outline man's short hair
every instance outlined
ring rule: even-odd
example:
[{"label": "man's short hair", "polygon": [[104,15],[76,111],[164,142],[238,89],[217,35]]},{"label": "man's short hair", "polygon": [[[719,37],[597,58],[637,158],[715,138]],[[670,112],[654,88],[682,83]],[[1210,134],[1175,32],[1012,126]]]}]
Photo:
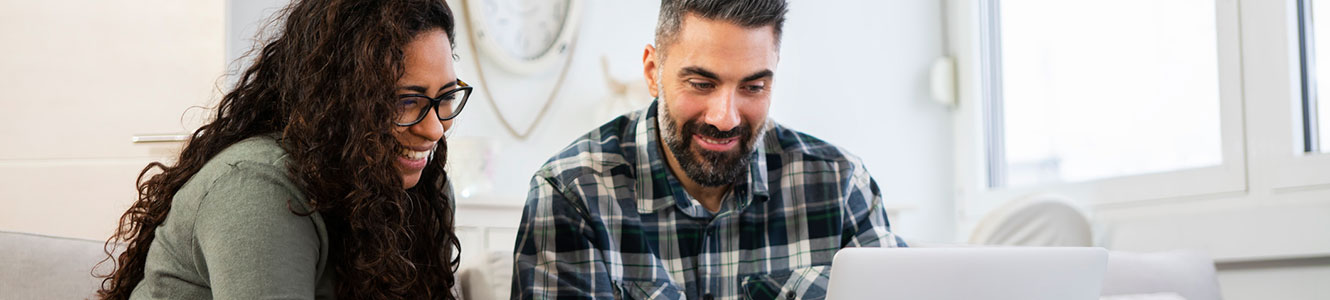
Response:
[{"label": "man's short hair", "polygon": [[776,47],[779,48],[783,24],[787,10],[787,2],[783,0],[662,0],[656,32],[655,43],[658,52],[663,56],[665,47],[675,42],[682,25],[684,17],[690,13],[709,20],[727,21],[733,24],[748,28],[755,28],[773,25]]}]

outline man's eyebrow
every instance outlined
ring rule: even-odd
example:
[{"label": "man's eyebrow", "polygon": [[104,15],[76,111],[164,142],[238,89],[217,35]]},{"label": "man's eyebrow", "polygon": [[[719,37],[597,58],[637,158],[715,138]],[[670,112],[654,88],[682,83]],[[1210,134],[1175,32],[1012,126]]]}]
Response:
[{"label": "man's eyebrow", "polygon": [[708,78],[708,79],[717,80],[721,79],[714,73],[699,67],[692,66],[694,67],[686,67],[682,69],[679,73],[680,77],[688,75],[696,75]]},{"label": "man's eyebrow", "polygon": [[742,82],[746,82],[765,78],[770,77],[774,75],[773,71],[769,70],[763,70],[743,78]]},{"label": "man's eyebrow", "polygon": [[[696,75],[708,78],[714,80],[720,80],[719,76],[712,72],[702,68],[693,66],[695,67],[685,67],[680,72],[680,76],[692,75]],[[770,70],[763,70],[745,77],[740,82],[746,82],[765,78],[773,76],[774,72]]]}]

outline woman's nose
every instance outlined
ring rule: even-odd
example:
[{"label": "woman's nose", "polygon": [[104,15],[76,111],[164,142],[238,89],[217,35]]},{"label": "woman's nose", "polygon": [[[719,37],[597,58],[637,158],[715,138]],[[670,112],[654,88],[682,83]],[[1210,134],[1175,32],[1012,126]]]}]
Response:
[{"label": "woman's nose", "polygon": [[419,136],[429,141],[437,141],[441,139],[444,133],[451,124],[451,120],[447,121],[440,121],[435,110],[429,110],[427,116],[420,122],[411,126],[408,130],[413,134]]}]

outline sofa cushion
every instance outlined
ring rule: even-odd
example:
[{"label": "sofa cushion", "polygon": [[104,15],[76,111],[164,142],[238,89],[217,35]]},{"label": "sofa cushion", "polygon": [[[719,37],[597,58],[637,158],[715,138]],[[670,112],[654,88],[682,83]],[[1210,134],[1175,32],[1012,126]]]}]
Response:
[{"label": "sofa cushion", "polygon": [[464,299],[510,299],[512,276],[514,268],[514,257],[511,252],[499,251],[489,251],[478,255],[483,257],[475,263],[466,264],[459,269],[458,276],[458,283]]},{"label": "sofa cushion", "polygon": [[[0,289],[6,298],[21,299],[75,299],[94,298],[102,280],[92,276],[94,267],[107,256],[103,249],[104,242],[79,239],[45,236],[35,234],[0,231]],[[98,269],[98,274],[106,274],[112,267],[109,262]]]}]

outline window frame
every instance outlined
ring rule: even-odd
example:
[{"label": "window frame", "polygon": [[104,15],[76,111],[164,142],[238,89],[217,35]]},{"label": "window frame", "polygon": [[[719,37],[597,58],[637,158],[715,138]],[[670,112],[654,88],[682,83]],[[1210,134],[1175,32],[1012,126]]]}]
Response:
[{"label": "window frame", "polygon": [[1304,82],[1304,55],[1309,56],[1302,42],[1305,32],[1299,17],[1303,10],[1303,0],[1280,1],[1244,1],[1242,5],[1244,69],[1245,74],[1244,87],[1250,100],[1246,107],[1247,126],[1252,173],[1250,180],[1272,188],[1274,193],[1306,189],[1310,187],[1330,185],[1330,153],[1306,152],[1318,147],[1306,144],[1315,139],[1307,139],[1308,127],[1307,118],[1316,116],[1305,111],[1307,98],[1317,94],[1313,86],[1309,91],[1303,85],[1315,82]]},{"label": "window frame", "polygon": [[1312,21],[1311,0],[1296,0],[1297,14],[1296,12],[1299,57],[1301,61],[1299,69],[1301,77],[1300,84],[1303,128],[1303,152],[1316,152],[1320,150],[1318,131],[1319,131],[1317,106],[1318,102],[1318,93],[1316,85],[1317,75],[1314,71],[1316,65],[1314,28],[1308,28],[1313,25]]},{"label": "window frame", "polygon": [[1165,172],[1107,178],[1081,182],[1052,183],[1029,186],[992,188],[991,172],[1002,171],[994,168],[989,157],[991,144],[986,139],[993,137],[985,119],[995,104],[988,101],[988,96],[998,91],[985,76],[992,76],[999,79],[985,59],[991,59],[997,54],[986,40],[992,36],[984,30],[1000,31],[993,27],[984,25],[996,23],[997,0],[949,0],[947,4],[950,50],[957,63],[958,104],[954,121],[956,152],[956,197],[961,236],[966,236],[974,221],[987,212],[1009,201],[1038,194],[1053,193],[1076,199],[1089,206],[1122,205],[1165,199],[1230,195],[1247,190],[1247,174],[1243,106],[1244,93],[1238,6],[1237,0],[1215,0],[1220,98],[1220,120],[1222,161],[1221,165]]}]

